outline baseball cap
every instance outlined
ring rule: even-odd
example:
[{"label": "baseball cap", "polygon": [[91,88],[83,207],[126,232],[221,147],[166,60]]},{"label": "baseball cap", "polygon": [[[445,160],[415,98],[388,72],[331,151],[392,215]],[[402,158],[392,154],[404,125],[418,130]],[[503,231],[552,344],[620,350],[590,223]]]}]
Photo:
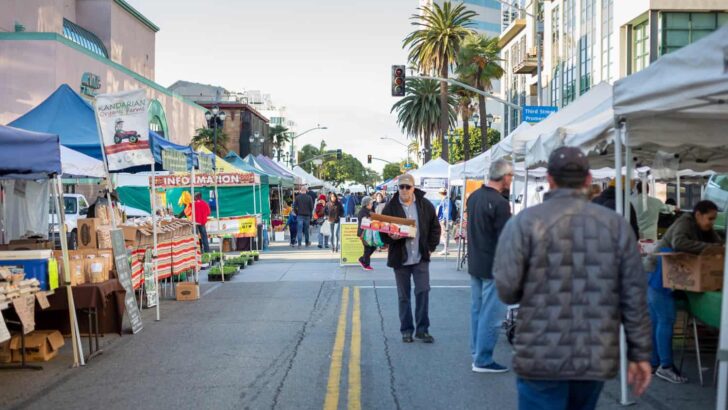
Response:
[{"label": "baseball cap", "polygon": [[397,184],[404,184],[414,186],[415,184],[414,177],[410,174],[402,174],[398,179]]},{"label": "baseball cap", "polygon": [[588,175],[590,169],[588,160],[586,156],[579,148],[573,147],[560,147],[552,152],[549,158],[547,171],[550,175],[560,177],[572,177],[576,178]]}]

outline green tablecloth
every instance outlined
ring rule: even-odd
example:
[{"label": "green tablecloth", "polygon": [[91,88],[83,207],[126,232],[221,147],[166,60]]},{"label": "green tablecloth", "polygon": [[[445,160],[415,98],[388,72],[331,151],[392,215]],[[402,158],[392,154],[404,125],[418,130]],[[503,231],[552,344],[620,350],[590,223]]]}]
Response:
[{"label": "green tablecloth", "polygon": [[690,313],[700,321],[709,326],[717,328],[720,328],[721,316],[722,292],[718,291],[712,292],[703,292],[699,293],[693,292],[686,292],[688,299]]}]

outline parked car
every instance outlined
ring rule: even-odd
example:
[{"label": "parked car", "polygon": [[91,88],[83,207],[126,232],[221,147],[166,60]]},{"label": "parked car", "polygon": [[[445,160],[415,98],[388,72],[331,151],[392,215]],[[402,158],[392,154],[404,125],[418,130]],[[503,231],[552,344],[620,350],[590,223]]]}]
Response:
[{"label": "parked car", "polygon": [[[77,221],[81,218],[85,218],[88,213],[89,204],[84,196],[80,194],[63,194],[65,212],[64,217],[67,235],[68,245],[69,249],[76,249],[78,236],[77,227]],[[51,197],[49,210],[50,218],[50,225],[49,230],[54,239],[58,241],[60,240],[58,235],[59,231],[59,227],[53,199]]]}]

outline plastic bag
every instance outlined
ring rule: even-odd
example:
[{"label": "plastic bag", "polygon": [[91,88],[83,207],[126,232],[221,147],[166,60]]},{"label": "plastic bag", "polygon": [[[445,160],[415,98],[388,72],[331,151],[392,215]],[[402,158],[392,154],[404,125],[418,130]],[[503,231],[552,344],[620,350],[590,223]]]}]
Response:
[{"label": "plastic bag", "polygon": [[325,220],[322,224],[320,229],[320,233],[325,236],[330,236],[331,234],[331,225],[329,221],[327,220]]},{"label": "plastic bag", "polygon": [[364,230],[363,235],[363,239],[366,245],[372,247],[382,247],[384,244],[382,240],[378,231],[368,230]]}]

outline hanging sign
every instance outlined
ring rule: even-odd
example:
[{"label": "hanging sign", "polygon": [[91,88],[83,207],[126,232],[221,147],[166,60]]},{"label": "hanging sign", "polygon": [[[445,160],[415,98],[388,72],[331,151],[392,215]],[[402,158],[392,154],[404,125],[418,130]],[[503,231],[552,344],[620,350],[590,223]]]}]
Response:
[{"label": "hanging sign", "polygon": [[345,222],[340,224],[341,244],[341,255],[340,264],[341,266],[350,265],[358,265],[358,260],[363,254],[364,249],[363,244],[357,234],[358,222]]},{"label": "hanging sign", "polygon": [[172,149],[162,148],[161,152],[162,162],[163,169],[174,172],[187,172],[188,170],[187,156],[182,152]]},{"label": "hanging sign", "polygon": [[239,219],[239,237],[245,237],[249,238],[257,236],[257,219],[254,215],[250,217],[246,217]]},{"label": "hanging sign", "polygon": [[146,250],[143,267],[144,273],[144,290],[146,297],[146,307],[153,307],[157,305],[157,291],[156,282],[154,277],[152,252],[151,248]]},{"label": "hanging sign", "polygon": [[136,166],[153,164],[154,160],[150,149],[148,133],[149,129],[147,111],[147,98],[144,90],[136,90],[110,94],[101,94],[96,97],[95,110],[99,126],[101,143],[105,153],[108,164],[109,170],[118,170]]},{"label": "hanging sign", "polygon": [[[217,173],[217,180],[218,186],[250,186],[260,181],[258,176],[253,173]],[[190,174],[172,174],[174,175],[156,176],[155,182],[157,187],[162,188],[187,187],[190,186],[191,178]],[[214,175],[210,174],[195,174],[195,187],[209,187],[214,185]]]},{"label": "hanging sign", "polygon": [[201,173],[205,174],[206,173],[210,174],[213,173],[213,162],[212,155],[202,154],[198,156],[199,165],[199,169]]}]

